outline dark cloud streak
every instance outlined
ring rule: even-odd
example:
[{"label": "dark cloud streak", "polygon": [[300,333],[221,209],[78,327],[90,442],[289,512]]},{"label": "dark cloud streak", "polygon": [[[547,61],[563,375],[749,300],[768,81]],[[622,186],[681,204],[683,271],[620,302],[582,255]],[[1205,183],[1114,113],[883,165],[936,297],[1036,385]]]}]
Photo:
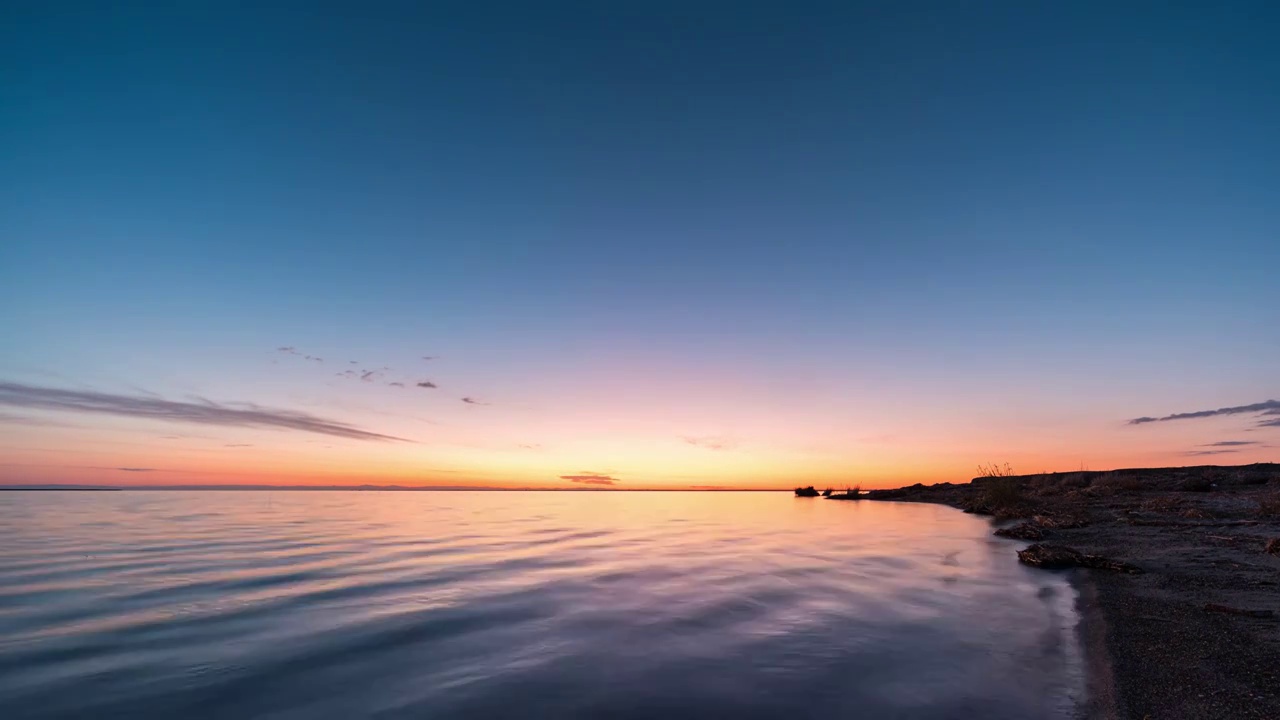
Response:
[{"label": "dark cloud streak", "polygon": [[261,407],[251,403],[218,403],[206,400],[195,402],[172,401],[154,397],[122,395],[99,392],[32,386],[16,383],[0,382],[0,406],[80,413],[112,415],[164,421],[232,427],[251,427],[293,430],[357,440],[409,442],[405,439],[367,431],[351,425],[302,412]]},{"label": "dark cloud streak", "polygon": [[[1130,420],[1128,424],[1135,425],[1176,420],[1196,419],[1219,416],[1257,413],[1268,416],[1280,415],[1280,401],[1274,400],[1269,400],[1248,405],[1227,407],[1216,409],[1173,414],[1161,417],[1144,416]],[[1280,424],[1273,421],[1267,421],[1259,424],[1266,425]]]},{"label": "dark cloud streak", "polygon": [[584,472],[579,474],[560,476],[560,479],[580,484],[597,485],[605,485],[610,486],[622,481],[611,476],[597,473]]}]

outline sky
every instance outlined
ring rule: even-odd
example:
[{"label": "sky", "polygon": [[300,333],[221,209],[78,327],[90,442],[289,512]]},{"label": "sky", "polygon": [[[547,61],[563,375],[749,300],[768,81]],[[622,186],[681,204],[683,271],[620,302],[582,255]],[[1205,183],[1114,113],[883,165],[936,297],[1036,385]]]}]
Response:
[{"label": "sky", "polygon": [[369,484],[571,488],[744,488],[966,481],[979,463],[1007,462],[1019,472],[1280,461],[1280,54],[1276,3],[1011,2],[281,3],[6,3],[0,17],[0,484]]}]

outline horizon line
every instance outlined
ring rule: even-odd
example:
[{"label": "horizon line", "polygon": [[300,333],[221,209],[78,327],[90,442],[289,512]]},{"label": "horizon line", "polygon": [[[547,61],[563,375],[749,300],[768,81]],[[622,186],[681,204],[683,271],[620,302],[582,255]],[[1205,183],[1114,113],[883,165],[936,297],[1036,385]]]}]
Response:
[{"label": "horizon line", "polygon": [[416,486],[394,485],[248,485],[226,484],[200,485],[94,485],[72,484],[26,484],[22,485],[0,485],[0,491],[137,491],[141,490],[190,491],[216,490],[221,491],[251,490],[256,491],[284,490],[295,491],[371,491],[416,492],[432,491],[451,492],[479,491],[485,492],[718,492],[790,492],[795,488],[687,487],[659,488],[579,487],[509,487],[487,486]]}]

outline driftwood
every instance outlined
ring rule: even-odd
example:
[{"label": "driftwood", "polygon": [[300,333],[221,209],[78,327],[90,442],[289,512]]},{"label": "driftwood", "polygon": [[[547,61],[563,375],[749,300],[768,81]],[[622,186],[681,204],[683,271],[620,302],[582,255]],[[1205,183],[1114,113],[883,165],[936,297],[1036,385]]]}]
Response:
[{"label": "driftwood", "polygon": [[1275,613],[1271,610],[1254,610],[1244,609],[1213,603],[1207,603],[1203,609],[1207,612],[1216,612],[1256,618],[1273,618]]},{"label": "driftwood", "polygon": [[1225,520],[1201,522],[1190,522],[1171,520],[1163,520],[1129,517],[1118,517],[1117,519],[1134,526],[1179,527],[1191,528],[1200,527],[1218,527],[1251,526],[1258,525],[1260,521],[1250,520]]}]

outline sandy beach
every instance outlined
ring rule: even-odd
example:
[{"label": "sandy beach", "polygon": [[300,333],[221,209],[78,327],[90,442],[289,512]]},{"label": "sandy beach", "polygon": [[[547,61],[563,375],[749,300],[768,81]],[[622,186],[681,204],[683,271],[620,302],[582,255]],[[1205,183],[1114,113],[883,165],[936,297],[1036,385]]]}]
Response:
[{"label": "sandy beach", "polygon": [[1088,718],[1280,719],[1280,498],[1280,464],[1257,464],[1237,467],[1215,466],[1064,473],[977,479],[968,484],[923,485],[868,492],[867,499],[940,503],[994,517],[997,531],[1049,549],[1072,548],[1093,563],[1137,568],[1132,572],[1081,567],[1067,570],[1079,591],[1082,644],[1090,661]]}]

